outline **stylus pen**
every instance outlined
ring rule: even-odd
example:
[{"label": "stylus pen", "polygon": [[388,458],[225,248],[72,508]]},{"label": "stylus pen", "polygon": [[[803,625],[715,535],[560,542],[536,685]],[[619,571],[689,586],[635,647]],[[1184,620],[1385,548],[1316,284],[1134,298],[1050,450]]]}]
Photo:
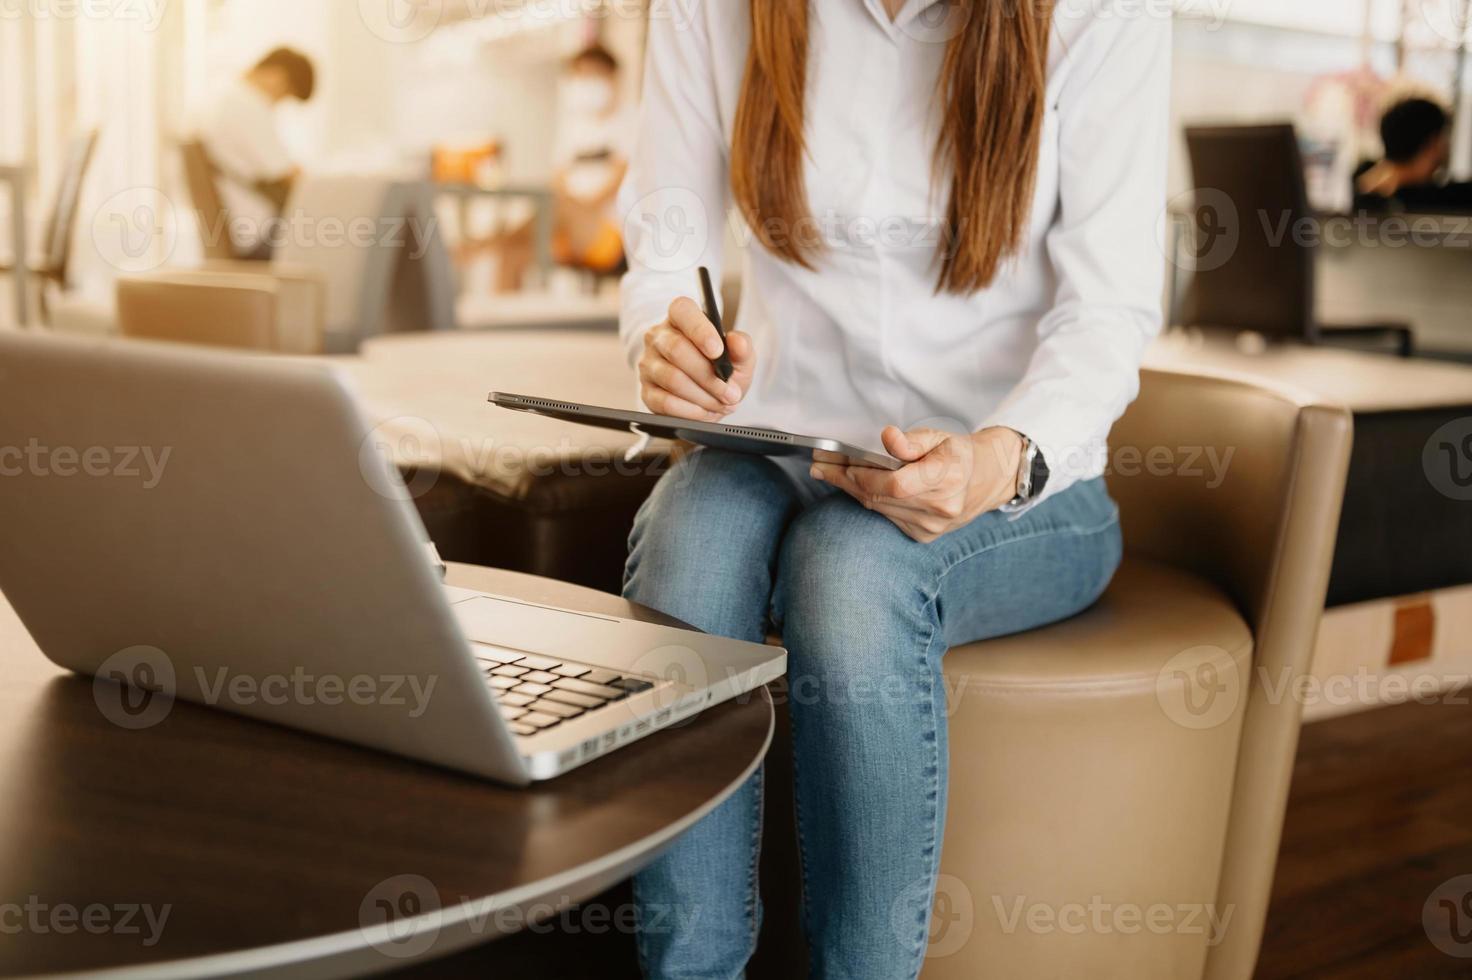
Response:
[{"label": "stylus pen", "polygon": [[722,350],[719,356],[712,361],[716,373],[723,382],[728,381],[734,372],[726,344],[726,336],[721,320],[709,271],[702,265],[698,270],[703,295],[704,313],[714,326],[722,344]]}]

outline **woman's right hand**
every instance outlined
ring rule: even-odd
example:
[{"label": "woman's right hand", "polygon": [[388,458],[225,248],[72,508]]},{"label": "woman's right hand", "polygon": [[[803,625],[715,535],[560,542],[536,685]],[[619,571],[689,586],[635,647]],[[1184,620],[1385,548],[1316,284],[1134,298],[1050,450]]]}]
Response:
[{"label": "woman's right hand", "polygon": [[666,320],[646,332],[643,339],[644,348],[637,365],[642,399],[652,413],[701,421],[720,421],[738,405],[748,389],[756,367],[755,347],[747,334],[733,331],[727,334],[726,349],[734,369],[730,382],[721,382],[711,361],[721,353],[721,340],[714,326],[693,299],[681,297],[671,303]]}]

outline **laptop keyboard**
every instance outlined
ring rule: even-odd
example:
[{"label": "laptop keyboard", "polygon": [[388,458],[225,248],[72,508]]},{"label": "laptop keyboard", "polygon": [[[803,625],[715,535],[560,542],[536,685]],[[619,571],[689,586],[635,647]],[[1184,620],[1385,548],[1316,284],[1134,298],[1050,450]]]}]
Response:
[{"label": "laptop keyboard", "polygon": [[650,681],[583,664],[515,651],[476,647],[474,653],[511,731],[516,735],[529,736],[633,694],[648,690],[654,686]]}]

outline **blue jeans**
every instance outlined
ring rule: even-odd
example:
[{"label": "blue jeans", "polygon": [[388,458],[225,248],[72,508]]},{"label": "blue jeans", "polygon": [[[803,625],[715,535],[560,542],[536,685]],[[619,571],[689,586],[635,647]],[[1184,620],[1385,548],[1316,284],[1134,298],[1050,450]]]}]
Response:
[{"label": "blue jeans", "polygon": [[[947,647],[1044,625],[1081,611],[1101,595],[1122,555],[1117,512],[1101,479],[1075,485],[1016,519],[992,512],[928,545],[914,542],[883,516],[868,511],[845,494],[768,459],[705,449],[685,458],[663,477],[635,520],[624,595],[711,633],[758,642],[775,625],[787,648],[804,924],[814,977],[890,980],[918,976],[924,958],[946,809],[948,718],[940,663]],[[708,980],[742,977],[761,923],[756,870],[761,833],[762,777],[760,771],[635,878],[641,964],[646,977]]]}]

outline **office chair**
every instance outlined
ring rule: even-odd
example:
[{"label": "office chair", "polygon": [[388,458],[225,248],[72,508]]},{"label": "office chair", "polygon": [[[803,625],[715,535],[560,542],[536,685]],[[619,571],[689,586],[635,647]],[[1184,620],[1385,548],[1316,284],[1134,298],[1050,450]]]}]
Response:
[{"label": "office chair", "polygon": [[[1412,330],[1406,324],[1326,325],[1315,320],[1315,247],[1294,237],[1293,228],[1315,215],[1308,202],[1303,165],[1295,129],[1290,123],[1252,126],[1187,127],[1186,137],[1198,198],[1195,219],[1197,232],[1229,233],[1223,222],[1233,222],[1238,240],[1223,261],[1209,260],[1209,248],[1204,252],[1187,294],[1183,320],[1185,326],[1220,327],[1254,331],[1271,338],[1294,339],[1313,345],[1364,347],[1366,341],[1390,340],[1401,357],[1411,356],[1414,346]],[[1235,218],[1219,214],[1203,190],[1227,196],[1236,210]]]},{"label": "office chair", "polygon": [[[50,319],[48,285],[54,285],[65,291],[68,278],[72,239],[78,215],[81,191],[95,151],[99,133],[95,129],[74,138],[68,145],[60,183],[44,232],[43,253],[39,261],[27,270],[40,280],[37,292],[40,322],[48,323]],[[8,264],[0,264],[0,273],[10,273],[14,268]]]}]

